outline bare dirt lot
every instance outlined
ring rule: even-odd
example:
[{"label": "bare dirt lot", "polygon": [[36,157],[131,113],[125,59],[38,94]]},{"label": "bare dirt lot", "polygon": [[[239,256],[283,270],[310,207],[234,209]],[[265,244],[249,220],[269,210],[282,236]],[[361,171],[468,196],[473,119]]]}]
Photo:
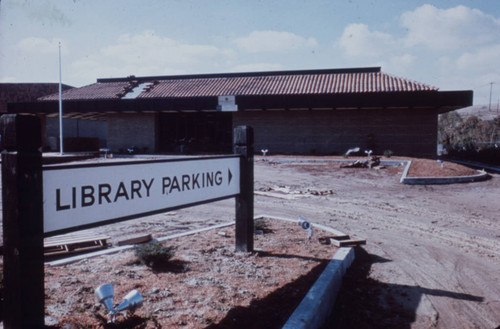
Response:
[{"label": "bare dirt lot", "polygon": [[[364,263],[353,277],[361,279],[356,282],[348,281],[350,294],[341,295],[340,303],[344,302],[338,327],[350,328],[496,328],[500,323],[500,216],[500,182],[497,174],[485,182],[465,184],[424,186],[409,186],[398,183],[402,168],[388,168],[384,170],[363,170],[355,169],[333,170],[334,165],[314,163],[296,164],[276,163],[264,166],[257,165],[257,184],[287,185],[295,189],[331,189],[335,192],[332,196],[294,200],[278,200],[270,207],[271,200],[257,198],[256,209],[266,212],[279,210],[283,214],[292,217],[299,215],[305,216],[311,220],[334,227],[349,234],[355,234],[367,239],[368,243],[359,257]],[[272,181],[265,181],[263,177],[271,177]]]},{"label": "bare dirt lot", "polygon": [[[270,157],[258,157],[255,163],[255,191],[280,192],[274,196],[256,194],[255,199],[255,213],[297,219],[300,215],[315,223],[322,224],[355,236],[367,239],[367,245],[357,251],[357,260],[347,275],[344,287],[340,294],[335,315],[327,328],[497,328],[500,324],[500,176],[495,174],[487,181],[463,184],[411,186],[398,183],[404,166],[381,169],[340,168],[338,163],[324,161],[297,162],[292,159],[282,160]],[[113,243],[129,235],[146,232],[156,237],[229,221],[234,217],[234,199],[101,227],[93,231],[110,235]]]},{"label": "bare dirt lot", "polygon": [[[266,223],[263,233],[255,235],[255,252],[247,253],[235,252],[234,224],[198,233],[166,240],[164,245],[175,248],[175,256],[168,262],[151,268],[140,263],[132,251],[92,258],[59,266],[47,267],[45,284],[47,313],[51,315],[45,319],[58,328],[81,328],[183,328],[187,329],[204,328],[219,329],[244,328],[281,328],[338,248],[321,242],[317,239],[308,239],[306,232],[295,222],[266,219],[259,219],[259,223]],[[106,324],[108,312],[102,304],[97,303],[93,292],[97,284],[113,283],[115,292],[114,304],[134,288],[143,295],[144,303],[133,318],[124,318],[122,314],[118,314],[116,326]],[[317,230],[317,238],[325,233]]]}]

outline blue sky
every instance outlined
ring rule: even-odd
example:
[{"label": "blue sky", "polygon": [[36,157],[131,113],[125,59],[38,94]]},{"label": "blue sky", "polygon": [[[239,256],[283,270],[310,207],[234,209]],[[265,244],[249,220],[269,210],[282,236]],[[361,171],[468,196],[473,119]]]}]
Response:
[{"label": "blue sky", "polygon": [[474,90],[474,104],[489,104],[490,82],[494,82],[492,103],[496,104],[500,97],[500,2],[496,0],[431,1],[357,0],[230,0],[0,0],[0,82],[59,82],[58,46],[61,41],[63,83],[80,86],[95,82],[97,78],[111,77],[232,72],[381,66],[384,72],[436,86],[443,90]]}]

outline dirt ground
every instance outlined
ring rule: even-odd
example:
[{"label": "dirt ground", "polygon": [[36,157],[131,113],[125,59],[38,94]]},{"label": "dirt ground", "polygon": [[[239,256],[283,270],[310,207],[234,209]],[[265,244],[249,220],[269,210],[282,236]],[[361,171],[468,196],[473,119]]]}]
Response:
[{"label": "dirt ground", "polygon": [[[235,253],[234,225],[167,240],[164,245],[175,248],[175,256],[167,263],[151,268],[139,263],[132,250],[63,265],[46,268],[46,305],[48,316],[45,320],[58,328],[144,328],[183,328],[187,329],[204,328],[219,329],[242,328],[281,328],[305,295],[337,249],[332,244],[319,243],[326,240],[324,231],[316,230],[316,237],[309,239],[307,234],[296,222],[268,219],[261,219],[265,224],[261,234],[254,235],[255,253]],[[94,293],[97,284],[113,283],[115,292],[114,305],[132,289],[137,289],[145,301],[134,317],[126,318],[120,313],[117,317],[116,326],[106,325],[108,312],[102,304],[97,303]]]},{"label": "dirt ground", "polygon": [[[357,253],[360,260],[346,278],[346,287],[339,299],[336,319],[330,326],[334,328],[495,328],[500,325],[500,201],[500,177],[494,174],[489,181],[468,184],[413,186],[399,184],[402,167],[373,170],[348,169],[334,170],[332,164],[306,163],[290,164],[277,162],[272,165],[257,165],[257,184],[270,184],[260,177],[273,177],[272,184],[290,186],[294,189],[333,189],[333,195],[325,197],[274,201],[258,198],[256,204],[257,211],[268,212],[280,209],[283,215],[291,217],[302,215],[314,222],[325,224],[350,234],[354,234],[367,239],[367,245]],[[446,163],[445,168],[451,167]]]},{"label": "dirt ground", "polygon": [[[326,225],[354,236],[367,239],[367,245],[357,250],[357,259],[345,278],[345,284],[340,294],[334,316],[326,328],[497,328],[500,324],[500,201],[500,176],[495,174],[487,181],[463,184],[410,186],[398,183],[404,168],[400,166],[378,169],[340,168],[338,163],[325,161],[297,162],[290,158],[285,161],[270,157],[257,157],[255,164],[255,190],[265,192],[255,195],[255,214],[297,219],[300,215],[315,223]],[[113,242],[131,235],[145,232],[160,236],[208,226],[233,220],[235,200],[225,200],[216,203],[184,209],[173,212],[101,227],[93,231],[110,235]],[[433,161],[433,170],[448,169],[452,166],[445,163],[444,168],[436,169],[437,162]]]}]

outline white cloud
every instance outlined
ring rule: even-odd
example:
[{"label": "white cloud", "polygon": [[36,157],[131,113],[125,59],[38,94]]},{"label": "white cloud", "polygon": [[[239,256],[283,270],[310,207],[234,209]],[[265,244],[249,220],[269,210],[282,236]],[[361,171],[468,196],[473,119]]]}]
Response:
[{"label": "white cloud", "polygon": [[500,81],[500,66],[498,62],[500,51],[500,20],[479,10],[461,6],[445,9],[439,9],[431,5],[425,5],[401,14],[399,30],[392,29],[390,33],[381,32],[365,24],[351,24],[346,26],[338,43],[346,61],[358,64],[362,62],[371,65],[381,65],[384,71],[437,86],[442,90],[465,90],[474,89],[474,103],[484,103],[486,98],[482,89],[486,90],[490,81]]},{"label": "white cloud", "polygon": [[[59,46],[59,42],[64,40],[57,38],[31,37],[27,37],[15,42],[3,44],[1,49],[6,55],[0,54],[0,69],[2,81],[33,82],[47,82],[58,81],[59,63],[58,56]],[[69,45],[62,41],[62,58],[63,74],[67,58],[66,55],[70,54]]]},{"label": "white cloud", "polygon": [[226,49],[222,49],[212,45],[188,44],[170,38],[157,35],[154,31],[145,31],[138,34],[124,34],[119,37],[114,44],[101,48],[98,52],[76,60],[72,66],[75,75],[82,75],[94,80],[97,77],[101,77],[137,75],[155,75],[205,72],[218,62],[223,61],[233,56],[233,51]]},{"label": "white cloud", "polygon": [[12,76],[8,76],[0,78],[0,83],[13,83],[17,82],[17,78]]},{"label": "white cloud", "polygon": [[397,74],[402,74],[405,72],[410,68],[414,66],[417,61],[417,57],[411,54],[406,53],[400,56],[392,56],[389,61],[387,69],[388,70]]},{"label": "white cloud", "polygon": [[472,52],[467,52],[458,57],[456,62],[459,69],[466,70],[472,70],[481,72],[488,71],[495,71],[500,73],[499,61],[500,59],[500,43],[496,44],[479,48]]},{"label": "white cloud", "polygon": [[[233,49],[218,47],[212,44],[191,44],[156,34],[153,30],[135,34],[124,34],[117,38],[115,42],[100,49],[96,52],[80,58],[74,61],[71,67],[72,76],[81,80],[92,81],[100,77],[112,77],[134,75],[139,76],[196,73],[230,71],[263,71],[284,69],[281,62],[256,58],[253,51],[263,49],[276,52],[287,50],[297,50],[310,49],[318,45],[314,39],[306,39],[287,32],[281,32],[267,31],[255,32],[244,38],[235,39],[237,47]],[[244,55],[250,48],[252,52],[252,57],[246,60]]]},{"label": "white cloud", "polygon": [[197,62],[218,56],[226,56],[231,55],[229,51],[210,45],[201,45],[182,43],[173,39],[156,35],[154,31],[146,31],[140,34],[125,34],[119,37],[116,44],[105,47],[99,52],[105,57],[114,57],[121,61],[129,63],[156,63],[183,64]]},{"label": "white cloud", "polygon": [[375,57],[390,53],[396,42],[393,37],[389,34],[377,31],[371,31],[367,25],[363,24],[350,24],[345,28],[340,40],[340,45],[348,56],[352,56]]},{"label": "white cloud", "polygon": [[500,39],[500,20],[499,20],[476,9],[472,9],[464,6],[458,6],[454,8],[446,9],[439,9],[431,5],[426,4],[411,12],[406,12],[401,15],[401,24],[408,32],[404,42],[408,46],[418,46],[422,45],[438,51],[447,50],[454,50],[483,45],[492,42],[498,42]]},{"label": "white cloud", "polygon": [[[28,37],[19,41],[14,47],[19,51],[27,53],[50,54],[57,54],[59,50],[59,42],[63,42],[59,39],[54,39],[56,38],[48,39],[36,37]],[[61,47],[62,51],[66,48]]]},{"label": "white cloud", "polygon": [[[500,83],[500,68],[499,63],[500,43],[480,48],[472,52],[463,53],[454,63],[459,73],[463,76],[467,83],[475,89],[475,97],[482,100],[481,103],[486,104],[489,96],[490,81],[495,83],[494,87]],[[498,99],[498,90],[495,97]]]},{"label": "white cloud", "polygon": [[235,39],[236,45],[241,49],[250,53],[267,52],[280,52],[305,48],[309,49],[319,46],[315,38],[306,38],[289,32],[279,31],[268,31],[253,31],[248,36]]},{"label": "white cloud", "polygon": [[248,72],[267,71],[272,71],[283,70],[283,66],[281,64],[269,63],[253,63],[251,64],[246,64],[236,65],[232,67],[230,71],[233,72]]}]

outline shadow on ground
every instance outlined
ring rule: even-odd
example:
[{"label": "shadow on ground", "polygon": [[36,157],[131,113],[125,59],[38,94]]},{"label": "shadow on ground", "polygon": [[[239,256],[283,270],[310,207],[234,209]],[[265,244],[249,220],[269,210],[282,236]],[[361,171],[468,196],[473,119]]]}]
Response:
[{"label": "shadow on ground", "polygon": [[[323,260],[315,258],[307,258],[312,261],[321,261],[311,271],[292,282],[276,290],[264,298],[253,300],[248,307],[235,307],[228,312],[225,318],[218,323],[207,326],[205,329],[278,329],[282,327],[327,265],[329,260]],[[301,256],[291,255],[276,254],[260,252],[259,257],[281,257],[292,258],[297,257],[302,258]]]},{"label": "shadow on ground", "polygon": [[423,287],[383,283],[369,277],[372,264],[377,263],[391,262],[391,260],[367,253],[362,247],[356,248],[355,260],[344,277],[341,289],[339,291],[333,312],[327,323],[322,329],[348,329],[355,328],[359,329],[384,328],[410,329],[412,324],[416,319],[416,311],[423,295],[441,296],[456,299],[479,302],[483,301],[483,297],[436,289],[430,289]]}]

